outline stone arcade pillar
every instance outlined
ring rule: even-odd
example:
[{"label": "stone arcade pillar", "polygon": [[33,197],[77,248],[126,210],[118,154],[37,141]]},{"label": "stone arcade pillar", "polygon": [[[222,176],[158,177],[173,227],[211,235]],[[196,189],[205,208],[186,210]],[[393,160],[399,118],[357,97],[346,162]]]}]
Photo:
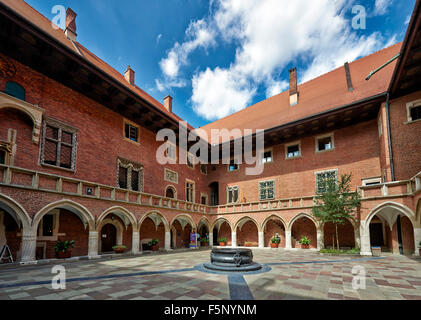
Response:
[{"label": "stone arcade pillar", "polygon": [[421,237],[421,228],[414,228],[414,235],[415,247],[415,251],[414,255],[419,256],[420,247]]},{"label": "stone arcade pillar", "polygon": [[233,247],[237,247],[237,245],[236,232],[232,232],[232,242],[231,246]]},{"label": "stone arcade pillar", "polygon": [[94,258],[98,256],[98,242],[99,240],[97,231],[93,231],[89,232],[88,253],[89,258]]},{"label": "stone arcade pillar", "polygon": [[286,242],[285,249],[292,249],[291,230],[290,232],[290,230],[286,230],[285,232],[285,236]]},{"label": "stone arcade pillar", "polygon": [[21,262],[25,263],[32,262],[36,261],[36,241],[37,237],[35,232],[23,230],[22,238],[21,243]]},{"label": "stone arcade pillar", "polygon": [[370,239],[369,230],[364,229],[365,221],[361,221],[360,229],[360,233],[361,249],[360,254],[363,255],[371,256],[372,254],[371,250]]},{"label": "stone arcade pillar", "polygon": [[317,250],[325,249],[324,248],[324,231],[323,229],[321,230],[317,230]]},{"label": "stone arcade pillar", "polygon": [[360,231],[358,227],[354,227],[354,231],[355,245],[356,248],[361,248],[361,246]]},{"label": "stone arcade pillar", "polygon": [[137,231],[133,231],[132,238],[132,252],[133,254],[137,254],[139,253],[139,249],[140,239],[139,232]]},{"label": "stone arcade pillar", "polygon": [[170,231],[166,231],[165,234],[165,245],[164,243],[165,250],[171,250],[171,235]]},{"label": "stone arcade pillar", "polygon": [[210,232],[209,235],[209,246],[213,246],[213,232]]},{"label": "stone arcade pillar", "polygon": [[258,234],[258,247],[260,248],[264,248],[264,233],[261,231],[259,231]]}]

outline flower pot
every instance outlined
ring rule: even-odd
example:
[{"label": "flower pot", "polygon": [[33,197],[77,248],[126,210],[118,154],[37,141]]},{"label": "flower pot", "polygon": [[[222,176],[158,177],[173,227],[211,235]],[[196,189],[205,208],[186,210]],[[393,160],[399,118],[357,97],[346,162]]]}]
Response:
[{"label": "flower pot", "polygon": [[310,245],[308,244],[301,244],[301,248],[304,249],[309,249]]},{"label": "flower pot", "polygon": [[117,248],[113,250],[115,251],[113,252],[118,253],[122,253],[126,250],[123,248]]},{"label": "flower pot", "polygon": [[271,243],[271,248],[278,248],[279,246],[279,244],[277,243]]},{"label": "flower pot", "polygon": [[56,252],[56,257],[59,259],[66,259],[71,257],[71,250],[66,250],[65,252],[59,251]]},{"label": "flower pot", "polygon": [[159,249],[159,245],[153,245],[152,247],[151,245],[151,250],[154,251],[158,251]]},{"label": "flower pot", "polygon": [[225,246],[225,243],[224,242],[220,242],[220,246]]},{"label": "flower pot", "polygon": [[208,242],[201,242],[201,246],[206,247],[209,245]]},{"label": "flower pot", "polygon": [[251,243],[245,243],[245,247],[251,247],[254,245]]}]

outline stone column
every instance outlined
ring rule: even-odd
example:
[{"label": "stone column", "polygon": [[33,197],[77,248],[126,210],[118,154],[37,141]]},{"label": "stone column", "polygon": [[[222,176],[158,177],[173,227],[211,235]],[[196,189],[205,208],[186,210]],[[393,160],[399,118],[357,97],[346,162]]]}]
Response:
[{"label": "stone column", "polygon": [[259,231],[258,234],[258,247],[260,248],[264,248],[264,232]]},{"label": "stone column", "polygon": [[132,252],[133,254],[137,254],[139,253],[139,249],[140,239],[139,232],[137,231],[133,231],[132,238]]},{"label": "stone column", "polygon": [[25,262],[26,263],[31,262],[35,262],[36,260],[36,239],[37,237],[35,232],[23,230],[22,238],[21,243],[21,262]]},{"label": "stone column", "polygon": [[419,252],[421,248],[419,247],[421,247],[420,243],[421,239],[421,228],[414,228],[414,235],[415,247],[415,251],[414,255],[418,256],[420,255]]},{"label": "stone column", "polygon": [[232,232],[232,247],[237,247],[237,245],[236,232]]},{"label": "stone column", "polygon": [[165,250],[171,250],[171,235],[170,231],[166,231],[165,234]]},{"label": "stone column", "polygon": [[211,231],[209,234],[209,246],[213,246],[213,234]]},{"label": "stone column", "polygon": [[88,256],[91,258],[94,258],[98,256],[98,232],[96,231],[91,231],[93,232],[89,232],[88,252]]},{"label": "stone column", "polygon": [[370,241],[370,237],[369,230],[364,229],[365,221],[361,221],[360,229],[360,233],[361,249],[360,254],[363,255],[371,256],[372,255]]},{"label": "stone column", "polygon": [[290,230],[286,230],[285,233],[285,238],[286,242],[285,249],[292,249],[291,230],[290,232]]},{"label": "stone column", "polygon": [[324,249],[324,231],[323,229],[321,230],[317,230],[317,249],[319,250]]},{"label": "stone column", "polygon": [[358,227],[355,227],[354,230],[355,246],[357,248],[361,248],[361,246],[360,231]]}]

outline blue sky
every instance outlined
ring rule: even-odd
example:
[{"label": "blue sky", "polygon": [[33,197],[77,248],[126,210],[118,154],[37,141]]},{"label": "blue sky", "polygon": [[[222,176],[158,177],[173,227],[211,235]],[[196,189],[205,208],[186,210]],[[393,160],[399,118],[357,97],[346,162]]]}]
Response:
[{"label": "blue sky", "polygon": [[[173,111],[195,127],[199,127],[288,89],[288,69],[297,67],[300,84],[341,65],[403,40],[414,5],[416,0],[368,0],[362,1],[326,0],[152,0],[24,0],[51,20],[54,16],[51,9],[56,5],[70,7],[78,14],[77,21],[78,41],[121,73],[130,65],[136,71],[136,84],[160,101],[169,94],[174,98]],[[358,18],[352,11],[355,5],[363,6],[366,13],[366,29],[353,29],[352,21]]]}]

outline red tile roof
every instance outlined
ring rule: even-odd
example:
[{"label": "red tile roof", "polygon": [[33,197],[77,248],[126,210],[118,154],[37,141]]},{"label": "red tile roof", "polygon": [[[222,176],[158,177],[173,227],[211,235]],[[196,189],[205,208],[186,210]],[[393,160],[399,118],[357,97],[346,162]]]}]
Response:
[{"label": "red tile roof", "polygon": [[235,128],[256,130],[261,129],[268,129],[292,122],[316,114],[343,106],[386,92],[396,63],[395,61],[374,75],[369,81],[364,80],[370,72],[386,62],[399,52],[403,44],[399,43],[348,64],[354,89],[352,92],[348,91],[345,70],[343,66],[298,86],[299,97],[298,104],[291,107],[289,100],[289,89],[277,95],[202,127],[210,137],[211,129],[220,129],[224,128],[231,130]]}]

